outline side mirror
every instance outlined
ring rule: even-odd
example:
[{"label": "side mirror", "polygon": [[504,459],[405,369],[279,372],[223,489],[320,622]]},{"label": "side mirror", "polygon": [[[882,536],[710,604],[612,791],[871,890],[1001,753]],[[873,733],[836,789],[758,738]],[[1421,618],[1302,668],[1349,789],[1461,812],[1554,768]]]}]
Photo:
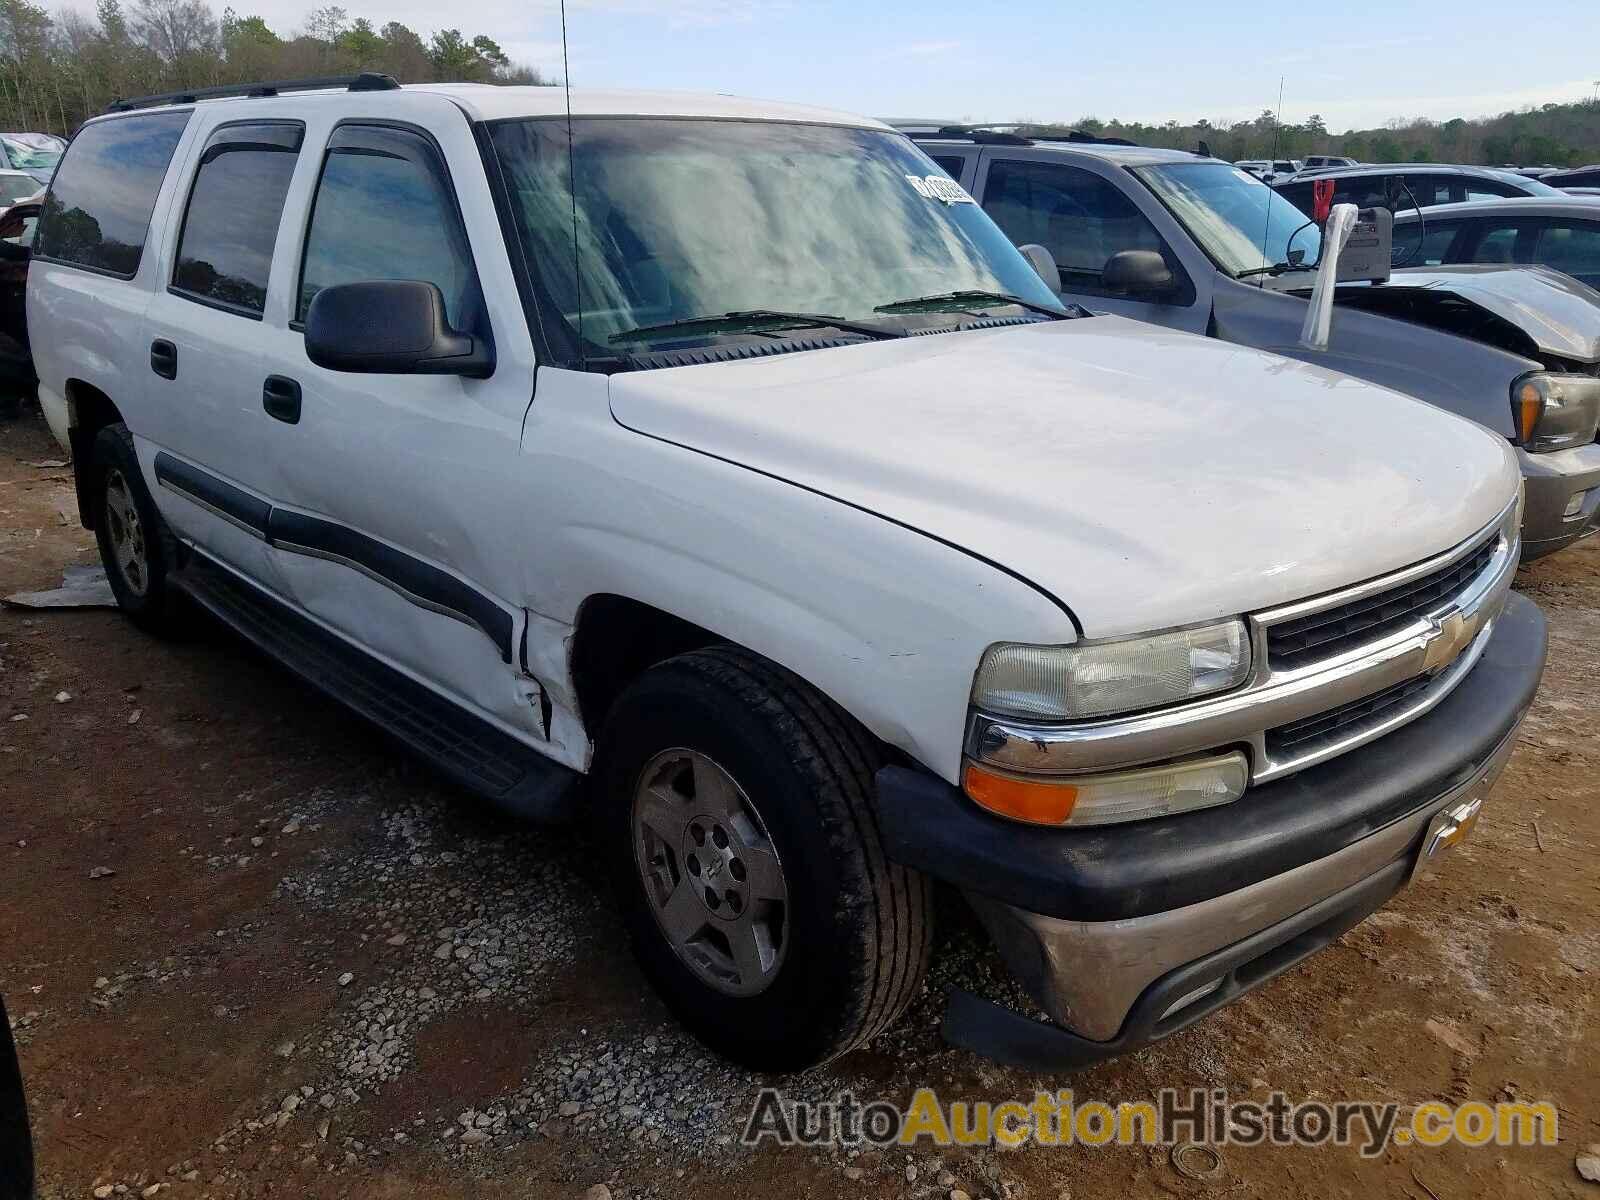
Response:
[{"label": "side mirror", "polygon": [[0,261],[27,264],[31,259],[31,247],[0,238]]},{"label": "side mirror", "polygon": [[1051,251],[1041,244],[1029,243],[1018,247],[1020,251],[1041,278],[1053,292],[1059,292],[1061,288],[1061,280],[1057,263]]},{"label": "side mirror", "polygon": [[1161,254],[1152,250],[1125,250],[1112,255],[1107,261],[1102,272],[1102,283],[1108,290],[1143,299],[1158,299],[1173,292],[1176,287],[1176,279]]},{"label": "side mirror", "polygon": [[442,293],[435,284],[419,281],[368,281],[325,287],[314,296],[305,320],[305,348],[310,361],[330,370],[358,373],[452,375],[486,379],[495,370],[493,351],[483,340],[454,330],[449,325]]}]

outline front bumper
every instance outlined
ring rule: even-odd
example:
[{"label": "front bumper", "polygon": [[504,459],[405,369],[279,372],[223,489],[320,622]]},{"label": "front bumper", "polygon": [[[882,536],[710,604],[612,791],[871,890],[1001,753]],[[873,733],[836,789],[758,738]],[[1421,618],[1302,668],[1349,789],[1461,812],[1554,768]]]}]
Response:
[{"label": "front bumper", "polygon": [[[1522,559],[1527,561],[1559,550],[1600,528],[1600,442],[1546,454],[1531,454],[1520,448],[1517,453],[1525,484]],[[1574,497],[1584,493],[1576,512],[1569,516],[1567,510]]]},{"label": "front bumper", "polygon": [[983,813],[950,784],[905,768],[885,768],[879,776],[880,823],[889,857],[963,889],[1014,972],[1056,1024],[1041,1023],[958,992],[946,1017],[946,1036],[991,1057],[1033,1067],[1072,1066],[1119,1054],[1176,1031],[1315,952],[1378,907],[1409,879],[1434,816],[1481,798],[1502,768],[1542,675],[1546,638],[1544,618],[1529,599],[1512,595],[1471,673],[1430,713],[1364,747],[1251,791],[1231,806],[1121,826],[1057,830],[1017,825]]}]

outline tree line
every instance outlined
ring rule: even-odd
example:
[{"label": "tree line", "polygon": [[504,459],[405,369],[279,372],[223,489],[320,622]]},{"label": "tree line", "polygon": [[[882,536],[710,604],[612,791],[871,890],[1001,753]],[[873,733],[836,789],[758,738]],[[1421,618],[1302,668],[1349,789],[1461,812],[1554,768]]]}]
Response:
[{"label": "tree line", "polygon": [[[531,67],[512,63],[494,39],[446,27],[423,36],[400,22],[373,23],[332,4],[309,13],[303,29],[282,35],[259,17],[224,8],[220,16],[203,0],[94,0],[93,15],[71,8],[54,14],[29,0],[0,0],[0,129],[68,134],[115,99],[202,86],[372,71],[387,73],[404,82],[455,81],[534,84],[552,83]],[[1317,113],[1300,123],[1281,123],[1270,109],[1253,120],[1140,123],[1086,117],[1071,123],[1022,121],[1022,130],[1047,135],[1074,129],[1164,147],[1195,149],[1202,141],[1222,159],[1301,158],[1308,154],[1340,154],[1371,162],[1423,161],[1561,166],[1600,161],[1600,104],[1596,101],[1546,105],[1483,119],[1394,120],[1379,128],[1332,133]]]},{"label": "tree line", "polygon": [[242,15],[229,6],[219,16],[202,0],[97,0],[92,16],[72,8],[54,14],[28,0],[0,0],[0,129],[67,134],[116,99],[215,85],[374,71],[391,74],[402,82],[458,81],[515,84],[548,84],[535,68],[513,63],[493,39],[447,27],[424,36],[393,20],[378,27],[336,5],[319,8],[308,16],[304,29],[283,36],[258,16]]},{"label": "tree line", "polygon": [[1365,162],[1443,162],[1485,165],[1570,166],[1600,161],[1600,101],[1596,100],[1564,104],[1554,103],[1480,119],[1396,119],[1379,128],[1331,133],[1321,115],[1313,114],[1305,122],[1280,124],[1271,109],[1252,120],[1233,122],[1202,119],[1186,124],[1174,120],[1157,125],[1085,117],[1071,124],[1022,122],[1024,131],[1042,135],[1059,134],[1070,128],[1097,135],[1123,137],[1141,144],[1194,150],[1203,140],[1214,155],[1227,159],[1303,158],[1309,154],[1346,155]]}]

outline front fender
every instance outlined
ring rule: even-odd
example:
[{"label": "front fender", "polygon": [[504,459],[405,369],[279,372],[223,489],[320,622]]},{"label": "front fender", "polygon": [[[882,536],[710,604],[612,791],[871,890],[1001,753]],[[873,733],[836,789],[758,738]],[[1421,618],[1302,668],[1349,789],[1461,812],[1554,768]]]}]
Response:
[{"label": "front fender", "polygon": [[959,778],[962,741],[973,675],[984,650],[996,640],[1068,643],[1077,637],[1070,616],[1042,592],[959,549],[817,493],[676,445],[596,422],[583,432],[601,443],[568,454],[550,440],[537,461],[553,495],[582,497],[582,506],[552,528],[553,569],[530,571],[526,584],[535,609],[570,625],[587,596],[610,592],[651,605],[772,659],[823,691],[877,735],[953,783]]},{"label": "front fender", "polygon": [[1335,304],[1328,350],[1310,351],[1297,342],[1307,302],[1302,298],[1232,283],[1217,289],[1214,327],[1218,337],[1328,368],[1412,396],[1510,437],[1510,383],[1522,374],[1541,369],[1538,362],[1495,346],[1394,317]]}]

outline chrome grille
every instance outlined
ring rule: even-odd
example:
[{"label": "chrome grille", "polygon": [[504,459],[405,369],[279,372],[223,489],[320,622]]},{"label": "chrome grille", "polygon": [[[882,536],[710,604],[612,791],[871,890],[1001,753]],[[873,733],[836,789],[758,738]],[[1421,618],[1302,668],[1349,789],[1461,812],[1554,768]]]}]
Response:
[{"label": "chrome grille", "polygon": [[1267,647],[1270,666],[1276,670],[1292,670],[1327,659],[1405,627],[1438,604],[1460,593],[1487,567],[1495,552],[1498,537],[1492,534],[1470,554],[1435,571],[1386,590],[1272,626],[1267,630]]},{"label": "chrome grille", "polygon": [[1422,716],[1441,703],[1479,662],[1510,589],[1519,551],[1514,502],[1493,523],[1448,551],[1391,574],[1249,615],[1253,665],[1250,679],[1238,689],[1171,707],[1080,722],[1019,721],[974,710],[970,716],[965,750],[971,759],[1010,771],[1061,776],[1122,768],[1243,746],[1250,752],[1252,786],[1270,782],[1350,751]]},{"label": "chrome grille", "polygon": [[1269,757],[1275,760],[1294,759],[1313,754],[1346,738],[1379,724],[1431,686],[1434,677],[1423,675],[1400,683],[1353,702],[1348,703],[1308,718],[1268,730],[1264,738]]}]

